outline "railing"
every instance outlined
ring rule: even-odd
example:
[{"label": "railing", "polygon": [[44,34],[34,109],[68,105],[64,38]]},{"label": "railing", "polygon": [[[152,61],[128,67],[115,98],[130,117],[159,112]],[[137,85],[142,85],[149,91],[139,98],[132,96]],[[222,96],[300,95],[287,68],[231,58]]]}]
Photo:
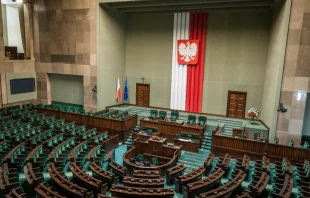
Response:
[{"label": "railing", "polygon": [[213,135],[212,144],[212,153],[219,154],[225,152],[229,153],[232,157],[242,157],[242,155],[247,154],[254,159],[259,159],[263,156],[273,159],[277,159],[286,158],[294,162],[302,162],[306,159],[310,159],[310,149],[301,148],[288,146],[284,145],[270,143],[244,139],[230,137],[219,135]]}]

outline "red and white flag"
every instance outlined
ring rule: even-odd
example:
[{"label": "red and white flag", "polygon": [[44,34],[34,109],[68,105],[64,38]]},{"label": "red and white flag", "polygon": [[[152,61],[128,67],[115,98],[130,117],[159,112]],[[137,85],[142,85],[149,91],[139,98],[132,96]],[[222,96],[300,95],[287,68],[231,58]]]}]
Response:
[{"label": "red and white flag", "polygon": [[117,85],[116,96],[116,100],[119,101],[121,97],[121,92],[120,87],[119,76],[118,78]]},{"label": "red and white flag", "polygon": [[201,112],[202,104],[205,59],[207,28],[207,12],[184,12],[182,13],[175,13],[174,16],[173,44],[172,63],[171,97],[170,108],[174,109],[198,112]]}]

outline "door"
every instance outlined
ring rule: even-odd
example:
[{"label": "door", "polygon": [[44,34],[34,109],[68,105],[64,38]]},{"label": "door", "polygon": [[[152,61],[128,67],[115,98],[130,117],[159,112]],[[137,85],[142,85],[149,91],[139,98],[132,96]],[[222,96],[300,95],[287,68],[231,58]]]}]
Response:
[{"label": "door", "polygon": [[150,93],[150,84],[145,84],[137,83],[136,86],[136,105],[138,106],[145,107],[149,107],[149,103],[150,99],[149,101]]},{"label": "door", "polygon": [[228,91],[227,106],[227,111],[226,115],[227,117],[240,118],[244,118],[245,116],[245,110],[247,93],[245,92],[232,91]]}]

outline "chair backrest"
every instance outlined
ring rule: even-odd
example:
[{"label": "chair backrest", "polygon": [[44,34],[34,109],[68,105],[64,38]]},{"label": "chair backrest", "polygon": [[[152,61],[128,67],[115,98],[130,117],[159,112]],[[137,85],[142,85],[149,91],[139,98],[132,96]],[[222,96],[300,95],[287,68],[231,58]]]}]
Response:
[{"label": "chair backrest", "polygon": [[289,144],[289,146],[294,146],[294,141],[290,139]]},{"label": "chair backrest", "polygon": [[165,111],[161,111],[163,110],[159,111],[159,118],[161,119],[165,119],[167,114],[167,112]]},{"label": "chair backrest", "polygon": [[151,111],[150,109],[150,114],[151,118],[155,119],[157,117],[158,111],[153,109]]},{"label": "chair backrest", "polygon": [[179,116],[179,112],[177,111],[172,111],[171,114],[171,119],[173,120],[177,120]]},{"label": "chair backrest", "polygon": [[198,119],[198,125],[201,126],[202,126],[206,124],[206,119],[208,119],[204,116],[199,116]]},{"label": "chair backrest", "polygon": [[196,120],[196,116],[194,115],[188,115],[188,124],[195,124]]},{"label": "chair backrest", "polygon": [[143,154],[138,154],[136,158],[136,160],[140,162],[144,161],[144,157]]},{"label": "chair backrest", "polygon": [[156,165],[158,165],[158,159],[155,157],[153,157],[151,161],[151,164]]}]

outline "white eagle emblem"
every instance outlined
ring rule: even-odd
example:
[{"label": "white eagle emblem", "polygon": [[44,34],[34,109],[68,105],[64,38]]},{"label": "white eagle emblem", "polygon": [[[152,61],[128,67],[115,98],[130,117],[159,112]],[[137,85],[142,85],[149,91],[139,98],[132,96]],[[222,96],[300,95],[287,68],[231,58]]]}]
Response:
[{"label": "white eagle emblem", "polygon": [[192,60],[194,60],[198,50],[197,48],[197,44],[195,43],[190,44],[190,43],[188,40],[186,45],[183,43],[180,44],[179,47],[178,51],[181,56],[181,60],[183,60],[188,63],[189,62]]}]

